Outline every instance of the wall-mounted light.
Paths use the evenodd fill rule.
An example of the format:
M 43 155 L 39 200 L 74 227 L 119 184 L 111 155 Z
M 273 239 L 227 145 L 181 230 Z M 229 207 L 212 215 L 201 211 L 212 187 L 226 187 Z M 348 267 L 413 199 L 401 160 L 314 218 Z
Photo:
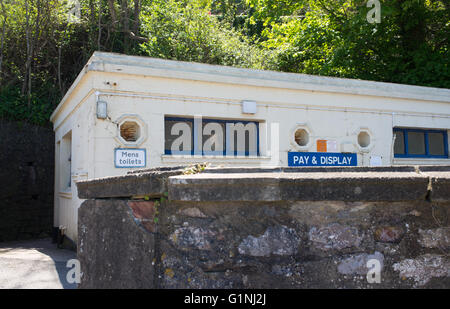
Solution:
M 257 105 L 255 101 L 249 101 L 245 100 L 243 101 L 242 102 L 242 113 L 249 114 L 256 114 L 257 110 Z
M 97 118 L 100 119 L 106 119 L 107 117 L 107 102 L 103 101 L 97 101 Z

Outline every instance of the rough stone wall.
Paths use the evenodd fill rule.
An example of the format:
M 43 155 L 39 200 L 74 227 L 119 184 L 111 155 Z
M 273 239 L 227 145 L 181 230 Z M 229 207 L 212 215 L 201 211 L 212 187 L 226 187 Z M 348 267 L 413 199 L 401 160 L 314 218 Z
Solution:
M 0 230 L 0 241 L 6 241 L 33 238 L 43 236 L 48 236 L 53 224 L 53 214 L 54 162 L 54 135 L 51 128 L 45 128 L 24 123 L 0 121 Z
M 450 288 L 450 260 L 447 255 L 450 248 L 450 227 L 440 227 L 450 214 L 450 203 L 408 202 L 389 203 L 385 202 L 346 202 L 328 201 L 306 202 L 253 203 L 168 203 L 164 209 L 163 222 L 160 231 L 160 263 L 161 287 L 166 288 L 390 288 L 426 287 Z M 381 283 L 368 283 L 366 276 L 369 270 L 365 264 L 372 258 L 379 259 L 381 266 Z
M 138 217 L 134 217 L 133 213 L 126 200 L 89 200 L 84 202 L 79 210 L 79 231 L 78 256 L 82 265 L 82 288 L 153 288 L 156 279 L 155 264 L 155 234 L 149 232 L 141 227 Z
M 83 274 L 81 288 L 95 287 L 110 288 L 122 287 L 169 288 L 416 288 L 450 288 L 450 261 L 448 255 L 450 247 L 450 230 L 449 226 L 450 202 L 411 201 L 387 202 L 301 201 L 255 202 L 195 202 L 171 201 L 161 198 L 154 201 L 121 199 L 99 199 L 84 202 L 79 211 L 79 256 Z M 366 277 L 369 269 L 366 264 L 369 259 L 377 259 L 381 265 L 381 283 L 368 283 Z

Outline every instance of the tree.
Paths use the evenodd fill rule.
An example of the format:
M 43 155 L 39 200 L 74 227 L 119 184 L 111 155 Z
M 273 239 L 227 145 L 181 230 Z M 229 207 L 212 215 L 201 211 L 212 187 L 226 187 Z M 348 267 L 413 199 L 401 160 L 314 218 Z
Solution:
M 385 0 L 381 2 L 381 23 L 370 23 L 367 19 L 367 0 L 114 0 L 79 0 L 79 18 L 73 21 L 67 17 L 75 0 L 0 0 L 0 118 L 27 121 L 47 125 L 49 116 L 94 51 L 98 50 L 179 60 L 322 75 L 450 88 L 449 51 L 450 25 L 450 3 L 445 0 Z
M 320 0 L 304 2 L 302 8 L 307 8 L 306 15 L 284 20 L 279 19 L 266 28 L 264 34 L 268 39 L 261 44 L 275 52 L 274 65 L 282 70 L 305 73 L 354 78 L 440 87 L 450 87 L 448 38 L 450 37 L 448 20 L 450 20 L 448 6 L 442 1 L 408 0 L 400 1 L 384 1 L 382 5 L 382 20 L 378 25 L 367 22 L 368 9 L 364 0 Z M 280 16 L 279 8 L 275 6 L 275 12 L 265 12 L 265 16 Z M 292 6 L 292 10 L 299 8 L 298 3 Z
M 257 46 L 253 46 L 244 36 L 224 22 L 220 22 L 217 18 L 209 13 L 208 7 L 204 7 L 201 3 L 190 2 L 184 3 L 178 1 L 171 0 L 167 1 L 153 1 L 151 5 L 147 6 L 143 15 L 143 33 L 149 40 L 141 45 L 141 53 L 149 56 L 169 59 L 200 62 L 214 64 L 230 65 L 243 67 L 264 68 L 264 54 Z

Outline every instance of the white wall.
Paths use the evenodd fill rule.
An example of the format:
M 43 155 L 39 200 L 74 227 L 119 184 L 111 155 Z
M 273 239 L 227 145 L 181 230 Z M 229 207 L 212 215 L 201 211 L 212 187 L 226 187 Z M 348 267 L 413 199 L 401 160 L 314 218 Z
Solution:
M 400 164 L 449 164 L 449 160 L 417 159 L 391 159 L 393 127 L 397 126 L 408 127 L 450 129 L 450 103 L 339 93 L 333 93 L 197 81 L 100 72 L 88 72 L 77 85 L 55 117 L 56 144 L 70 130 L 72 130 L 72 180 L 125 174 L 127 169 L 114 168 L 114 149 L 125 147 L 117 137 L 117 122 L 123 115 L 137 114 L 146 126 L 143 130 L 146 137 L 142 144 L 135 147 L 147 149 L 147 167 L 184 164 L 192 162 L 205 162 L 204 158 L 181 158 L 164 155 L 164 115 L 191 116 L 200 115 L 206 118 L 257 120 L 266 124 L 278 123 L 279 129 L 279 160 L 274 162 L 264 149 L 260 158 L 237 158 L 207 159 L 212 163 L 224 165 L 276 165 L 287 166 L 287 151 L 299 151 L 293 142 L 293 129 L 299 125 L 306 126 L 310 132 L 310 145 L 300 150 L 316 152 L 316 139 L 337 140 L 338 151 L 345 151 L 341 144 L 348 144 L 346 151 L 358 152 L 358 165 L 369 165 L 370 156 L 381 156 L 383 165 Z M 72 185 L 72 195 L 56 192 L 55 224 L 67 227 L 67 235 L 76 241 L 77 229 L 77 210 L 81 202 L 77 197 L 76 185 Z M 109 120 L 96 119 L 96 91 L 100 91 L 100 99 L 107 102 Z M 357 136 L 360 130 L 366 130 L 371 136 L 371 143 L 366 153 L 357 146 Z M 257 102 L 258 108 L 255 115 L 241 114 L 241 100 L 252 100 Z M 266 132 L 263 128 L 260 139 L 264 138 Z M 60 181 L 58 171 L 57 165 L 56 181 Z M 270 147 L 271 142 L 262 140 L 262 144 L 267 143 Z

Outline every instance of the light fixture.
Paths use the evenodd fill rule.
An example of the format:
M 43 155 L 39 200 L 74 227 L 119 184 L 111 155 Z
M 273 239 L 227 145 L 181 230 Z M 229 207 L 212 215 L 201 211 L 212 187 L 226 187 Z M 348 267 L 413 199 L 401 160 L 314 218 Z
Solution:
M 107 117 L 107 102 L 103 101 L 97 101 L 97 118 L 100 119 L 106 119 Z
M 245 100 L 243 101 L 242 102 L 242 113 L 249 114 L 256 114 L 257 110 L 257 106 L 255 101 L 251 101 Z

